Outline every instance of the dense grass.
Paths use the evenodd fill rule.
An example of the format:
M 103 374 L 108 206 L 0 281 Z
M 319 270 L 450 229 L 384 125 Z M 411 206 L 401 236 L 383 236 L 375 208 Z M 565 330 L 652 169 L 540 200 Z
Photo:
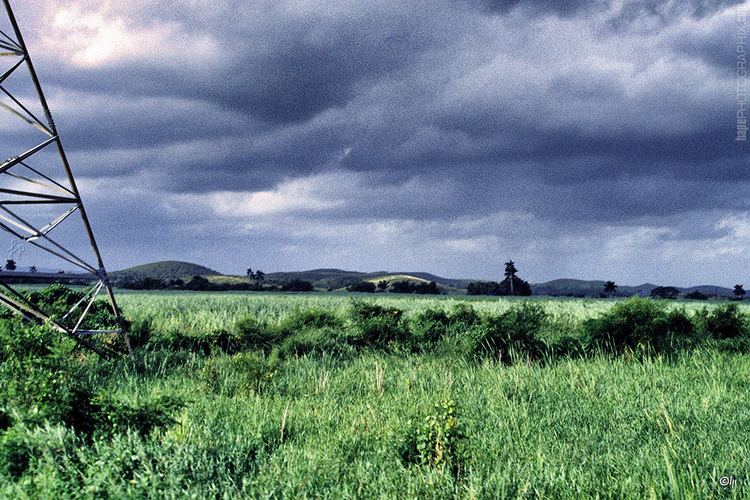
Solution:
M 125 294 L 121 299 L 127 315 L 137 323 L 149 322 L 151 340 L 130 359 L 103 361 L 73 350 L 72 368 L 55 356 L 44 358 L 98 394 L 108 394 L 108 406 L 96 398 L 99 432 L 86 433 L 51 418 L 45 423 L 0 413 L 0 497 L 241 497 L 567 497 L 598 496 L 615 498 L 749 496 L 750 486 L 743 481 L 750 468 L 750 358 L 739 353 L 745 330 L 734 336 L 730 314 L 703 311 L 704 304 L 672 303 L 649 313 L 647 303 L 573 300 L 542 301 L 539 309 L 510 300 L 461 301 L 453 298 L 376 298 L 376 311 L 340 295 L 154 294 Z M 652 326 L 660 341 L 686 326 L 673 318 L 678 309 L 701 342 L 689 344 L 676 356 L 653 349 L 623 349 L 608 336 L 620 333 L 618 319 Z M 513 346 L 522 354 L 508 359 L 498 355 L 497 345 Z M 733 490 L 719 486 L 719 477 L 734 475 L 740 481 Z M 116 408 L 129 410 L 133 424 L 115 418 Z M 179 347 L 186 337 L 204 342 Z M 587 346 L 574 356 L 576 341 Z

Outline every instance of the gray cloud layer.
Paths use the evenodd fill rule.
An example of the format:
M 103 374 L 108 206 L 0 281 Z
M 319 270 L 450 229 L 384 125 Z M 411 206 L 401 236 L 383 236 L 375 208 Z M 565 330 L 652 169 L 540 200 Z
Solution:
M 494 277 L 504 257 L 515 257 L 532 280 L 568 275 L 636 280 L 740 282 L 750 258 L 748 146 L 734 141 L 736 93 L 735 44 L 737 1 L 586 0 L 566 2 L 512 0 L 391 2 L 194 2 L 19 2 L 17 8 L 83 188 L 112 268 L 158 258 L 191 258 L 231 272 L 249 266 L 272 269 L 332 266 L 361 269 L 414 268 L 458 276 Z M 104 186 L 116 190 L 114 199 L 95 192 Z

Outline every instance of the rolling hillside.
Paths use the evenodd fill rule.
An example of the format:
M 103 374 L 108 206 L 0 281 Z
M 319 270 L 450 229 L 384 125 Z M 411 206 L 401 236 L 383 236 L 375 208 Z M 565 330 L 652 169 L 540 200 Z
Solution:
M 318 289 L 342 289 L 360 281 L 378 282 L 382 280 L 393 281 L 435 282 L 449 293 L 463 293 L 470 282 L 483 280 L 451 279 L 424 272 L 394 272 L 380 271 L 368 273 L 329 268 L 293 272 L 275 272 L 266 274 L 266 283 L 284 283 L 297 279 L 311 282 Z M 163 280 L 178 279 L 188 279 L 194 276 L 203 276 L 216 283 L 238 283 L 250 281 L 244 276 L 225 275 L 201 265 L 179 261 L 163 261 L 136 266 L 111 273 L 114 282 L 142 280 L 148 278 Z M 599 280 L 558 279 L 531 285 L 534 295 L 599 297 L 602 292 L 605 281 Z M 648 283 L 635 286 L 619 285 L 615 296 L 648 296 L 657 285 Z M 709 296 L 732 296 L 732 289 L 710 285 L 701 285 L 683 288 L 677 287 L 683 293 L 698 291 Z
M 132 281 L 145 279 L 147 278 L 164 280 L 175 279 L 183 279 L 197 276 L 220 275 L 220 273 L 211 269 L 197 264 L 179 261 L 162 261 L 136 266 L 110 273 L 111 278 L 116 281 Z

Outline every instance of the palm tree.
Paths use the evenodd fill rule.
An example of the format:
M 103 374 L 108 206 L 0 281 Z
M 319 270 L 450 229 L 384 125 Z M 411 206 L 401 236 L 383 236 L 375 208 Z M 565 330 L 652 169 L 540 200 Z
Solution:
M 34 273 L 38 272 L 37 271 L 37 267 L 33 265 L 29 267 L 29 272 Z
M 515 294 L 514 293 L 514 283 L 515 275 L 518 271 L 513 261 L 509 259 L 509 261 L 505 263 L 505 268 L 504 275 L 509 279 L 510 283 L 510 287 L 511 295 Z
M 604 286 L 604 293 L 608 296 L 606 297 L 611 298 L 611 295 L 616 291 L 617 287 L 617 285 L 612 281 L 607 281 Z
M 737 300 L 742 300 L 746 293 L 746 292 L 741 284 L 738 284 L 734 286 L 734 295 L 739 299 Z
M 5 266 L 6 270 L 10 271 L 14 271 L 17 269 L 16 262 L 12 259 L 8 259 Z

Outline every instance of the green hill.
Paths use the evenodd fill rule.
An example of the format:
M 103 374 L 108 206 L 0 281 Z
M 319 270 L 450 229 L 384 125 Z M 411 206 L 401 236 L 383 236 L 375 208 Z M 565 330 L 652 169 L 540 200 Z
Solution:
M 109 273 L 112 279 L 118 281 L 131 281 L 140 280 L 148 278 L 161 280 L 178 279 L 183 279 L 195 276 L 220 275 L 220 273 L 211 269 L 197 264 L 179 261 L 162 261 L 132 267 L 122 270 Z
M 268 281 L 283 283 L 297 279 L 311 282 L 316 288 L 325 289 L 336 289 L 343 288 L 362 280 L 367 277 L 366 273 L 342 270 L 338 269 L 316 269 L 307 271 L 293 272 L 277 272 L 267 274 L 266 279 Z

